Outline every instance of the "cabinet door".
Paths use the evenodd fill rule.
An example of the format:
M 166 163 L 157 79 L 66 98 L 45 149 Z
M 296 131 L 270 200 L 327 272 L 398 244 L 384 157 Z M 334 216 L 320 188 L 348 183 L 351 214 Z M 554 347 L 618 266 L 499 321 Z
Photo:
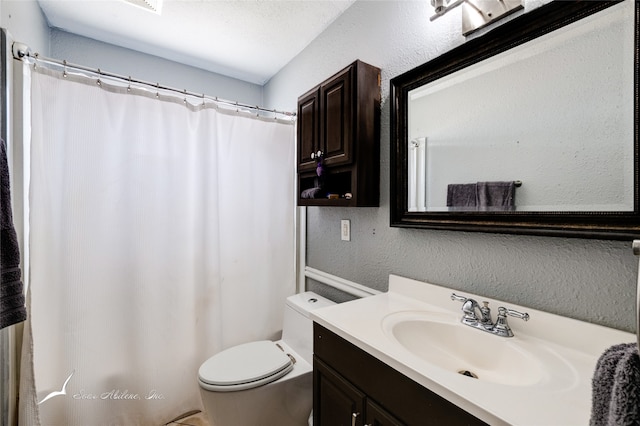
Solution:
M 352 81 L 354 73 L 353 66 L 350 66 L 324 83 L 320 87 L 320 106 L 322 121 L 320 132 L 320 138 L 325 163 L 328 167 L 352 163 L 353 129 L 354 113 L 352 105 L 353 99 L 353 91 Z
M 405 425 L 394 417 L 388 412 L 371 400 L 367 400 L 366 407 L 365 426 L 403 426 Z
M 298 121 L 297 125 L 298 139 L 298 171 L 314 170 L 317 166 L 314 157 L 316 152 L 320 150 L 319 119 L 319 90 L 314 90 L 301 97 L 298 102 Z
M 364 394 L 357 389 L 318 360 L 314 359 L 314 407 L 313 411 L 314 419 L 314 426 L 363 426 Z

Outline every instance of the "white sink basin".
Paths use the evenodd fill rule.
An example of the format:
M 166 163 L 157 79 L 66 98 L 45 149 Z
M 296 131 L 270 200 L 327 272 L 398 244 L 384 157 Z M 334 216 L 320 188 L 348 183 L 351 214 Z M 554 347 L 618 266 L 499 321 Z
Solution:
M 574 371 L 566 361 L 551 349 L 542 345 L 537 341 L 535 345 L 517 336 L 509 338 L 493 335 L 489 333 L 460 323 L 460 316 L 448 312 L 404 311 L 388 315 L 382 319 L 383 330 L 386 336 L 414 356 L 452 374 L 465 376 L 470 382 L 475 380 L 503 385 L 523 387 L 544 385 L 550 389 L 562 388 L 573 385 L 577 378 Z
M 316 310 L 311 315 L 315 321 L 413 380 L 492 426 L 579 426 L 589 424 L 592 398 L 592 378 L 599 356 L 613 344 L 636 341 L 634 334 L 612 329 L 463 291 L 465 297 L 489 302 L 495 319 L 497 308 L 503 306 L 531 315 L 527 323 L 512 317 L 508 320 L 516 336 L 508 338 L 496 336 L 460 323 L 463 314 L 460 304 L 451 300 L 451 293 L 459 290 L 391 275 L 388 292 Z M 459 371 L 470 371 L 477 379 L 461 375 Z

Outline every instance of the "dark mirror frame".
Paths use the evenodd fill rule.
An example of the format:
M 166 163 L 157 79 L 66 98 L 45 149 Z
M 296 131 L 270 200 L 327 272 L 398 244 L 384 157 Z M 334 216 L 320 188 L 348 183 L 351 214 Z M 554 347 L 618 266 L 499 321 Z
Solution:
M 638 189 L 638 59 L 640 2 L 635 1 L 634 69 L 634 207 L 632 212 L 475 212 L 408 212 L 407 146 L 408 110 L 408 95 L 410 91 L 452 73 L 541 36 L 619 3 L 619 1 L 554 1 L 516 18 L 428 62 L 392 79 L 390 83 L 391 117 L 390 224 L 394 227 L 436 229 L 517 234 L 575 237 L 624 240 L 640 238 L 640 215 Z

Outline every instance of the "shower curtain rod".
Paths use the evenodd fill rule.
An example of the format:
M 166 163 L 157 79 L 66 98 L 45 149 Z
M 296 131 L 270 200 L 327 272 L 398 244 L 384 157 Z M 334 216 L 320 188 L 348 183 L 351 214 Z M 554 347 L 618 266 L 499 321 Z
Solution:
M 20 60 L 25 60 L 28 58 L 45 63 L 60 66 L 66 70 L 67 68 L 91 73 L 107 77 L 124 81 L 124 82 L 147 86 L 156 89 L 174 92 L 179 94 L 212 101 L 216 103 L 230 106 L 236 108 L 242 108 L 264 113 L 274 114 L 276 118 L 281 115 L 293 121 L 296 117 L 296 112 L 283 111 L 256 106 L 209 96 L 189 91 L 186 89 L 182 90 L 175 88 L 134 78 L 104 71 L 99 68 L 92 68 L 76 64 L 69 63 L 65 60 L 61 60 L 43 57 L 37 53 L 32 53 L 31 49 L 24 43 L 14 42 L 12 46 L 12 53 L 14 58 Z

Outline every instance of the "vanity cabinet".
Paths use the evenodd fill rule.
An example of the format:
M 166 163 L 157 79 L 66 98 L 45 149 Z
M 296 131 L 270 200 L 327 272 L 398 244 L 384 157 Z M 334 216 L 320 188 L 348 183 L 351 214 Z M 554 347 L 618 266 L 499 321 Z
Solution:
M 487 425 L 484 422 L 405 376 L 386 364 L 318 324 L 314 322 L 313 406 L 314 426 L 356 426 L 439 425 Z
M 380 69 L 358 60 L 298 98 L 297 149 L 298 205 L 379 206 L 379 138 L 380 116 Z M 302 198 L 303 191 L 318 187 L 322 188 L 314 198 Z M 320 158 L 324 169 L 323 177 L 319 179 L 316 170 Z
M 321 361 L 315 358 L 314 363 L 314 377 L 316 381 L 315 389 L 320 402 L 316 425 L 344 425 L 391 426 L 402 426 L 403 424 L 390 413 L 370 399 L 362 392 Z

